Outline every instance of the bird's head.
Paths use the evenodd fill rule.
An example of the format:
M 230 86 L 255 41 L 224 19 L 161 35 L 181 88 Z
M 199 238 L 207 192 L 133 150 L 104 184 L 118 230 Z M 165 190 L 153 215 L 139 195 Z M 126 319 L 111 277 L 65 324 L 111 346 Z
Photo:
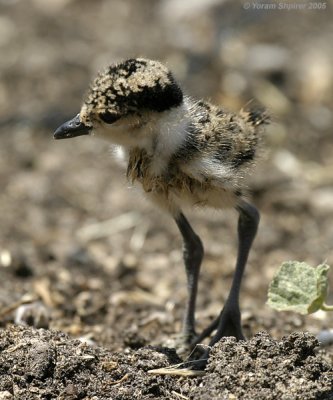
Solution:
M 136 59 L 130 59 L 117 64 L 111 65 L 98 75 L 90 87 L 80 111 L 72 120 L 66 122 L 57 129 L 54 134 L 54 139 L 63 139 L 88 134 L 92 132 L 107 138 L 116 143 L 132 145 L 144 139 L 144 135 L 149 135 L 149 129 L 145 129 L 146 125 L 162 116 L 164 112 L 181 105 L 183 100 L 183 94 L 168 68 L 159 62 L 145 59 L 140 58 Z

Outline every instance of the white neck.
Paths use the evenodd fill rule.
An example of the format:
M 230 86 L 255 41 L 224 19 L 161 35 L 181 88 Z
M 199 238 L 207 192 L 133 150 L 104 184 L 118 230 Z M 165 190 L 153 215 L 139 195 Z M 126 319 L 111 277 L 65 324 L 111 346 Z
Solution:
M 179 149 L 186 139 L 188 126 L 190 122 L 190 115 L 189 115 L 187 102 L 185 101 L 181 106 L 162 113 L 156 122 L 155 129 L 156 134 L 151 151 L 148 152 L 153 155 L 152 167 L 154 174 L 160 174 L 167 167 L 171 156 Z
M 187 129 L 190 123 L 191 116 L 189 111 L 190 107 L 190 101 L 185 99 L 183 103 L 178 107 L 159 113 L 150 113 L 143 117 L 143 121 L 131 121 L 129 119 L 118 124 L 116 123 L 110 128 L 98 131 L 97 134 L 120 146 L 116 150 L 117 158 L 124 160 L 126 155 L 132 148 L 137 147 L 145 149 L 152 158 L 151 167 L 152 174 L 160 175 L 168 166 L 169 161 L 171 157 L 180 147 L 186 139 L 187 135 Z

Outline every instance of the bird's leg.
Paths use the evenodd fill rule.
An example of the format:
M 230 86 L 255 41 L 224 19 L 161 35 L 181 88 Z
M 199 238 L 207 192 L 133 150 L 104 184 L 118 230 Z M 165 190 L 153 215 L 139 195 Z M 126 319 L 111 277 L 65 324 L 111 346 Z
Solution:
M 203 339 L 207 337 L 216 329 L 216 333 L 211 340 L 208 348 L 199 359 L 188 364 L 191 369 L 204 369 L 206 365 L 209 356 L 210 348 L 223 337 L 230 336 L 234 336 L 238 340 L 244 339 L 241 326 L 241 316 L 239 304 L 239 298 L 241 282 L 248 257 L 251 247 L 257 231 L 260 217 L 258 210 L 250 204 L 243 202 L 236 207 L 239 213 L 238 228 L 238 236 L 239 244 L 235 272 L 231 288 L 225 304 L 220 314 L 192 343 L 192 345 L 200 343 Z
M 237 211 L 239 212 L 238 229 L 238 238 L 239 242 L 237 259 L 234 277 L 230 291 L 222 312 L 221 312 L 217 326 L 217 331 L 208 345 L 213 346 L 221 337 L 230 336 L 234 336 L 238 340 L 244 339 L 241 326 L 241 316 L 239 304 L 239 298 L 241 282 L 248 257 L 251 247 L 257 231 L 260 217 L 258 210 L 252 205 L 244 202 L 237 206 Z M 214 320 L 212 324 L 214 326 Z
M 204 251 L 202 243 L 198 235 L 194 231 L 184 215 L 181 212 L 175 219 L 177 225 L 183 238 L 183 255 L 187 278 L 188 298 L 185 310 L 182 332 L 182 336 L 180 345 L 186 348 L 190 347 L 192 342 L 195 337 L 195 310 L 199 273 Z
M 218 329 L 210 344 L 211 346 L 224 336 L 234 336 L 238 339 L 242 339 L 245 337 L 242 333 L 240 322 L 239 295 L 241 282 L 250 249 L 256 233 L 259 221 L 259 213 L 255 207 L 247 203 L 242 203 L 242 205 L 237 208 L 239 212 L 238 231 L 239 242 L 238 255 L 235 273 L 231 289 L 225 305 L 222 311 L 218 317 L 212 321 L 210 325 L 197 337 L 194 344 L 198 344 L 207 337 L 215 330 Z

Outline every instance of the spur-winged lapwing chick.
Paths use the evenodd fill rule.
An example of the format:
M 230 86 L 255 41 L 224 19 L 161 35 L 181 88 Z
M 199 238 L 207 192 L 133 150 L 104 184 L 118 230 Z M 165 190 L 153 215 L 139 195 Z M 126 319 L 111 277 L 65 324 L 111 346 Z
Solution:
M 90 87 L 79 114 L 58 128 L 53 135 L 55 139 L 71 138 L 92 133 L 107 139 L 118 147 L 127 162 L 127 177 L 132 183 L 137 182 L 141 185 L 146 197 L 168 212 L 174 219 L 182 235 L 184 246 L 183 253 L 187 279 L 188 295 L 181 337 L 184 345 L 191 347 L 216 330 L 210 342 L 211 346 L 223 336 L 234 336 L 238 339 L 243 339 L 239 301 L 240 285 L 250 249 L 258 228 L 259 214 L 255 207 L 246 202 L 244 195 L 246 176 L 252 169 L 258 153 L 261 126 L 267 119 L 264 112 L 242 110 L 237 114 L 203 101 L 196 101 L 185 95 L 166 66 L 157 61 L 138 58 L 111 65 L 98 75 Z M 185 206 L 211 207 L 217 209 L 234 208 L 239 212 L 238 229 L 239 246 L 235 273 L 229 295 L 218 318 L 198 337 L 195 332 L 195 307 L 200 267 L 204 252 L 202 242 L 189 223 L 182 211 Z

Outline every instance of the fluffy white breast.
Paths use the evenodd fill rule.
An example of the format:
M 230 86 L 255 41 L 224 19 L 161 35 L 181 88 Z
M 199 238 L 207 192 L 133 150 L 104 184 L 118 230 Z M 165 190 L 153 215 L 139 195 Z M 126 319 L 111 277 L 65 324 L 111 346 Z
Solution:
M 159 118 L 157 119 L 155 128 L 156 134 L 155 142 L 153 146 L 153 153 L 152 172 L 157 175 L 160 175 L 168 165 L 170 159 L 173 154 L 177 152 L 177 151 L 186 140 L 188 127 L 190 123 L 190 117 L 187 100 L 185 100 L 180 106 L 164 112 L 160 114 Z

